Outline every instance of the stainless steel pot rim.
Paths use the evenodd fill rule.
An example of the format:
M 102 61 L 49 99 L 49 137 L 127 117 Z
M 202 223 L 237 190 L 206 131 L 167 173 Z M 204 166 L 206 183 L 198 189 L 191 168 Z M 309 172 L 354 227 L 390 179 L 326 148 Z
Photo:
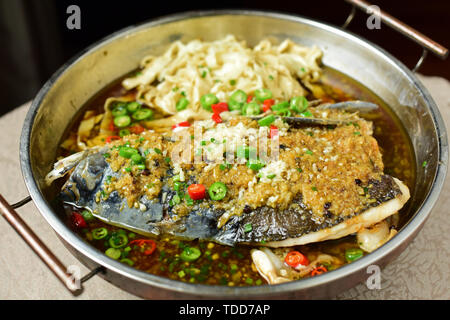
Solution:
M 445 179 L 448 160 L 448 144 L 445 126 L 442 118 L 436 105 L 428 92 L 413 73 L 399 61 L 381 48 L 356 35 L 325 23 L 317 22 L 304 17 L 272 12 L 244 10 L 220 10 L 216 11 L 199 11 L 176 14 L 145 22 L 136 26 L 131 26 L 114 33 L 88 47 L 63 65 L 45 84 L 34 99 L 25 120 L 20 141 L 20 160 L 23 176 L 30 195 L 40 212 L 55 231 L 67 242 L 94 262 L 114 272 L 147 285 L 169 290 L 195 295 L 203 295 L 208 297 L 223 296 L 232 298 L 271 295 L 291 292 L 333 282 L 338 279 L 364 269 L 374 264 L 381 258 L 391 253 L 409 238 L 414 236 L 425 222 L 437 200 Z M 403 227 L 393 239 L 374 252 L 350 264 L 320 276 L 277 285 L 269 285 L 250 287 L 229 287 L 191 284 L 165 278 L 143 272 L 111 259 L 84 241 L 67 227 L 56 215 L 47 201 L 40 192 L 32 172 L 30 157 L 30 147 L 31 129 L 41 103 L 47 93 L 59 77 L 75 63 L 91 52 L 116 39 L 146 28 L 187 19 L 207 17 L 217 15 L 263 16 L 276 19 L 281 19 L 309 25 L 332 32 L 356 42 L 374 52 L 393 67 L 399 69 L 405 77 L 417 87 L 422 94 L 432 115 L 435 128 L 439 140 L 438 157 L 439 161 L 431 189 L 423 203 L 409 223 Z

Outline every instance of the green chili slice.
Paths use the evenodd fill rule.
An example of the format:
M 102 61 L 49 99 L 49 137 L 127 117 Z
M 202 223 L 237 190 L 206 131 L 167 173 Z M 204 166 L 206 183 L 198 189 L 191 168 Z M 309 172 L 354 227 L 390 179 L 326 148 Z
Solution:
M 289 102 L 285 101 L 284 101 L 282 102 L 281 102 L 272 106 L 271 109 L 271 110 L 275 112 L 278 111 L 286 109 L 289 107 Z
M 125 263 L 131 266 L 135 265 L 134 264 L 134 261 L 131 261 L 133 260 L 126 258 L 124 258 L 120 260 L 120 262 Z
M 135 101 L 134 102 L 130 102 L 126 104 L 126 107 L 129 113 L 133 113 L 140 109 L 141 105 L 141 104 Z
M 121 248 L 126 246 L 128 242 L 128 238 L 125 234 L 121 234 L 117 233 L 115 234 L 113 234 L 109 239 L 109 245 L 113 248 Z
M 123 128 L 129 126 L 131 122 L 131 118 L 127 115 L 122 115 L 114 118 L 114 125 L 120 128 Z
M 257 115 L 261 113 L 261 109 L 258 103 L 254 102 L 250 102 L 252 103 L 245 104 L 243 108 L 243 114 L 246 115 L 250 116 L 253 115 Z
M 184 97 L 182 97 L 176 104 L 176 109 L 177 111 L 181 111 L 185 109 L 186 109 L 189 104 L 189 100 Z
M 273 115 L 269 115 L 265 117 L 257 121 L 260 126 L 270 126 L 276 119 L 277 118 Z
M 217 200 L 215 201 L 221 200 L 226 197 L 227 192 L 227 188 L 225 184 L 221 182 L 215 182 L 209 187 L 208 192 L 209 195 L 212 200 Z
M 147 120 L 151 119 L 153 115 L 153 111 L 150 109 L 146 108 L 142 108 L 133 113 L 132 118 L 138 121 Z
M 200 99 L 201 106 L 206 110 L 208 111 L 212 111 L 212 107 L 210 107 L 214 104 L 216 104 L 220 101 L 219 100 L 215 94 L 210 93 L 202 96 Z
M 121 255 L 121 251 L 118 249 L 114 248 L 110 248 L 105 251 L 105 253 L 106 255 L 111 258 L 116 260 L 120 258 Z
M 270 90 L 266 89 L 256 89 L 254 93 L 257 100 L 261 101 L 262 102 L 265 100 L 273 98 L 272 97 L 272 93 Z
M 297 113 L 301 113 L 305 111 L 308 107 L 308 103 L 307 99 L 303 96 L 299 96 L 292 98 L 290 102 L 290 106 L 291 110 Z
M 233 101 L 244 104 L 247 100 L 247 94 L 242 90 L 236 90 L 230 97 L 230 101 Z
M 119 132 L 119 136 L 122 137 L 126 136 L 131 134 L 129 130 L 127 129 L 121 129 Z
M 348 262 L 351 262 L 356 260 L 362 257 L 363 256 L 363 252 L 361 249 L 357 248 L 350 248 L 345 251 L 345 257 Z
M 111 112 L 113 116 L 113 117 L 124 116 L 122 115 L 127 115 L 127 108 L 125 103 L 119 102 L 121 103 L 117 103 L 115 107 L 113 108 Z
M 201 252 L 198 248 L 192 247 L 185 247 L 183 251 L 180 255 L 180 257 L 183 261 L 187 262 L 191 262 L 196 260 L 201 256 Z
M 107 229 L 102 227 L 103 228 L 97 228 L 92 230 L 92 235 L 93 239 L 98 240 L 103 239 L 108 235 L 108 231 Z

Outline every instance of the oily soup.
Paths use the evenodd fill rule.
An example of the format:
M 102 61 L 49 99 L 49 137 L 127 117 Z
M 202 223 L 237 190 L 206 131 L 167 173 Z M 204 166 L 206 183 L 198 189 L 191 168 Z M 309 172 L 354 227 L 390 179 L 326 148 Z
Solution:
M 58 160 L 76 156 L 75 164 L 55 174 L 49 174 L 49 183 L 67 174 L 71 176 L 55 181 L 62 191 L 57 200 L 63 204 L 70 226 L 86 241 L 109 256 L 143 271 L 185 282 L 215 285 L 244 286 L 280 283 L 319 275 L 356 260 L 389 240 L 408 218 L 408 205 L 404 206 L 414 185 L 414 160 L 410 142 L 399 121 L 382 100 L 362 85 L 338 72 L 320 65 L 321 51 L 317 48 L 304 48 L 288 41 L 277 46 L 264 41 L 252 49 L 230 36 L 214 43 L 194 42 L 173 44 L 162 57 L 145 57 L 140 68 L 109 85 L 86 104 L 64 138 Z M 265 126 L 269 140 L 279 138 L 279 161 L 250 161 L 248 144 L 227 149 L 239 162 L 214 163 L 214 148 L 244 131 L 256 130 Z M 201 163 L 176 165 L 169 155 L 176 143 L 168 138 L 173 131 L 189 131 L 194 152 L 201 149 L 207 160 Z M 334 102 L 360 100 L 378 104 L 378 110 L 363 114 L 321 108 Z M 343 125 L 303 125 L 298 128 L 283 121 L 284 116 L 318 119 L 340 119 Z M 203 141 L 194 141 L 193 121 L 203 121 Z M 255 121 L 242 116 L 260 116 Z

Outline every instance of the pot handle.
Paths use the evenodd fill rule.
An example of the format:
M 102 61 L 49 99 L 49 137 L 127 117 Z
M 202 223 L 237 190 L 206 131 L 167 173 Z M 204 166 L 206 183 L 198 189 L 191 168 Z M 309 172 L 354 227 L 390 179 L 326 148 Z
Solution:
M 381 10 L 374 12 L 371 4 L 363 0 L 344 0 L 352 5 L 352 10 L 342 28 L 346 28 L 352 20 L 356 12 L 356 7 L 364 11 L 376 15 L 381 19 L 381 21 L 395 30 L 401 33 L 422 46 L 423 50 L 422 55 L 413 69 L 415 73 L 420 67 L 426 57 L 428 51 L 430 51 L 442 59 L 446 59 L 448 55 L 448 49 L 411 27 L 385 12 Z
M 67 269 L 53 253 L 48 248 L 28 226 L 17 213 L 14 209 L 26 203 L 32 199 L 29 197 L 14 205 L 10 205 L 0 193 L 0 213 L 16 231 L 29 246 L 40 258 L 57 277 L 73 295 L 79 295 L 82 291 L 81 282 L 68 272 Z

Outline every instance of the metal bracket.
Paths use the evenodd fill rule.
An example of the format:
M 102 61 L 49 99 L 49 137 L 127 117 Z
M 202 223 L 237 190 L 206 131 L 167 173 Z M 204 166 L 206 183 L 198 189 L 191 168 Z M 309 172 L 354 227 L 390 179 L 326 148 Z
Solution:
M 423 63 L 427 55 L 429 50 L 442 59 L 446 59 L 448 55 L 448 49 L 429 38 L 418 31 L 412 28 L 394 17 L 383 11 L 379 10 L 376 14 L 381 20 L 385 24 L 419 44 L 423 49 L 422 54 L 412 71 L 416 73 Z M 344 0 L 352 5 L 352 10 L 342 27 L 346 28 L 354 18 L 356 9 L 357 8 L 367 13 L 372 12 L 372 5 L 364 0 Z

